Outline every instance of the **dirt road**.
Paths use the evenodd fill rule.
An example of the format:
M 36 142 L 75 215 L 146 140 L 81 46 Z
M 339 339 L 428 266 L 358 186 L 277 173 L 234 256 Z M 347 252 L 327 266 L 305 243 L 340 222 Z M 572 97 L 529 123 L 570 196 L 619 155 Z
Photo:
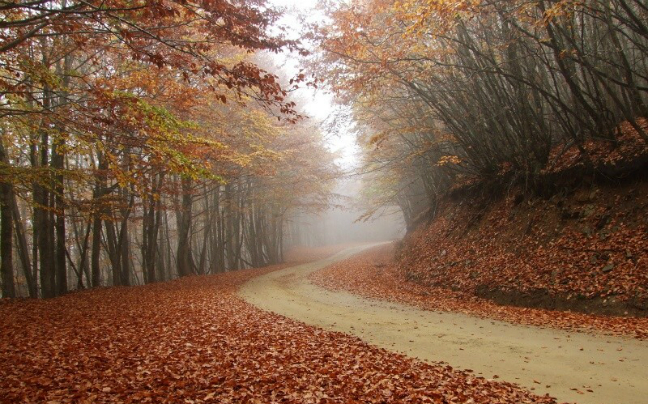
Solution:
M 363 298 L 344 292 L 331 292 L 311 284 L 306 278 L 312 272 L 357 253 L 366 247 L 356 247 L 342 252 L 328 259 L 286 269 L 255 278 L 240 289 L 240 294 L 249 302 L 263 309 L 325 329 L 339 331 L 355 335 L 369 343 L 427 361 L 437 362 L 442 361 L 460 369 L 471 369 L 478 375 L 517 383 L 539 394 L 547 393 L 563 401 L 585 404 L 648 404 L 648 343 L 636 340 L 514 325 L 497 321 L 482 319 L 461 314 L 424 311 L 412 307 L 384 301 Z

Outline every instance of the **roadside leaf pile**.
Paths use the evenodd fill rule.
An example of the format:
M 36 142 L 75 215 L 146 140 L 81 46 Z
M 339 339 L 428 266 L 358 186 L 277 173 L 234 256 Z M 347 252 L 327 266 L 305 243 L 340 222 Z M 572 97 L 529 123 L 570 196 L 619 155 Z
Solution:
M 0 306 L 0 403 L 243 403 L 556 403 L 552 398 L 536 396 L 512 384 L 488 380 L 454 369 L 442 363 L 430 365 L 373 347 L 342 333 L 327 332 L 258 310 L 235 296 L 236 287 L 251 278 L 279 267 L 260 270 L 248 270 L 216 275 L 190 278 L 139 287 L 124 287 L 85 291 L 50 300 L 4 301 Z
M 640 339 L 648 339 L 648 318 L 616 317 L 550 310 L 499 305 L 490 300 L 479 297 L 469 291 L 453 290 L 441 287 L 429 287 L 407 280 L 400 264 L 394 262 L 394 245 L 388 245 L 374 248 L 365 253 L 333 265 L 312 274 L 310 279 L 320 286 L 333 290 L 346 290 L 366 297 L 384 299 L 416 306 L 423 309 L 457 312 L 519 324 L 542 326 L 575 331 L 596 331 L 618 335 L 630 336 Z

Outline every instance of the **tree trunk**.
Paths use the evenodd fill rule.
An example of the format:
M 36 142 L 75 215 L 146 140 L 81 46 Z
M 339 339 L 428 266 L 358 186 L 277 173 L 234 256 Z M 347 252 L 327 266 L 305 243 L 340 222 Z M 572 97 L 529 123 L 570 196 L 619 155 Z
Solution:
M 110 219 L 105 221 L 106 236 L 107 240 L 108 250 L 108 254 L 111 262 L 112 276 L 112 285 L 117 286 L 121 285 L 121 257 L 119 253 L 117 236 L 114 223 L 112 219 Z
M 55 264 L 56 280 L 56 295 L 62 295 L 66 293 L 68 289 L 67 284 L 66 252 L 65 204 L 64 199 L 64 178 L 62 173 L 64 166 L 64 156 L 59 152 L 63 144 L 59 137 L 54 143 L 52 153 L 52 166 L 55 171 L 54 201 L 55 207 L 56 220 L 54 224 L 56 236 Z
M 0 252 L 1 256 L 0 265 L 0 270 L 2 282 L 2 297 L 7 298 L 14 298 L 16 295 L 14 278 L 13 259 L 13 211 L 12 184 L 5 182 L 0 182 Z M 7 159 L 4 148 L 4 144 L 0 143 L 0 162 L 6 163 Z
M 157 260 L 156 253 L 158 249 L 158 235 L 161 222 L 161 214 L 160 216 L 161 202 L 158 193 L 162 185 L 164 174 L 160 173 L 153 180 L 153 185 L 152 194 L 145 199 L 147 203 L 144 207 L 142 234 L 142 271 L 144 275 L 144 279 L 145 283 L 151 283 L 156 282 L 157 278 L 156 271 L 156 262 Z
M 98 163 L 97 168 L 95 186 L 93 192 L 93 202 L 94 206 L 92 232 L 91 263 L 91 283 L 92 287 L 97 287 L 101 286 L 101 268 L 100 263 L 102 235 L 102 227 L 103 223 L 102 216 L 108 214 L 103 204 L 102 198 L 106 195 L 106 182 L 105 171 L 109 167 L 102 152 L 98 152 L 97 157 Z
M 192 181 L 188 178 L 182 178 L 181 182 L 182 202 L 180 207 L 176 211 L 178 234 L 177 261 L 178 276 L 188 276 L 193 272 L 194 266 L 191 248 L 191 241 L 192 207 L 193 203 L 192 190 Z
M 41 291 L 42 298 L 51 298 L 56 295 L 55 280 L 55 265 L 53 245 L 53 227 L 51 221 L 51 215 L 49 211 L 50 205 L 50 192 L 41 184 L 35 182 L 34 189 L 34 201 L 35 201 L 33 226 L 37 231 L 37 245 L 40 271 Z M 48 166 L 49 160 L 49 155 L 48 151 L 49 143 L 49 138 L 47 132 L 43 131 L 41 135 L 40 154 L 40 162 L 39 167 L 44 168 Z
M 21 264 L 28 288 L 30 298 L 38 298 L 38 291 L 35 276 L 36 275 L 33 271 L 30 259 L 27 240 L 25 231 L 16 199 L 15 193 L 11 192 L 11 199 L 13 206 L 12 212 L 14 219 L 14 227 L 16 235 L 17 245 L 17 249 Z

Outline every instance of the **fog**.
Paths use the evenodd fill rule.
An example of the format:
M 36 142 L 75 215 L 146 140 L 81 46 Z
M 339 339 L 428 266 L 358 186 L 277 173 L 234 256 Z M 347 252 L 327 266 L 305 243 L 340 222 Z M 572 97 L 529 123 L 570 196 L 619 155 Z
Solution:
M 362 200 L 361 195 L 362 180 L 358 178 L 339 180 L 339 182 L 335 191 L 336 197 L 333 206 L 322 212 L 318 213 L 300 214 L 295 217 L 290 225 L 291 245 L 317 246 L 352 243 L 388 241 L 402 238 L 405 233 L 405 225 L 401 212 L 396 208 L 384 208 L 368 219 L 363 219 L 367 209 Z

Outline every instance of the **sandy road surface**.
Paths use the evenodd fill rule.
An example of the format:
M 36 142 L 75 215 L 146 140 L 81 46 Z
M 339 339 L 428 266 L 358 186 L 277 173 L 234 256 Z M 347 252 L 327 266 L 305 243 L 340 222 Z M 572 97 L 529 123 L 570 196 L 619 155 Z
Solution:
M 563 401 L 585 404 L 648 404 L 648 342 L 605 336 L 601 336 L 516 325 L 459 314 L 424 311 L 412 307 L 384 301 L 363 298 L 344 292 L 331 292 L 311 284 L 307 279 L 308 274 L 332 263 L 349 257 L 367 247 L 357 247 L 342 252 L 328 259 L 285 269 L 255 278 L 241 288 L 240 294 L 249 302 L 263 309 L 322 328 L 356 335 L 368 343 L 424 360 L 446 362 L 454 367 L 473 370 L 478 375 L 517 383 L 539 394 L 547 393 Z

